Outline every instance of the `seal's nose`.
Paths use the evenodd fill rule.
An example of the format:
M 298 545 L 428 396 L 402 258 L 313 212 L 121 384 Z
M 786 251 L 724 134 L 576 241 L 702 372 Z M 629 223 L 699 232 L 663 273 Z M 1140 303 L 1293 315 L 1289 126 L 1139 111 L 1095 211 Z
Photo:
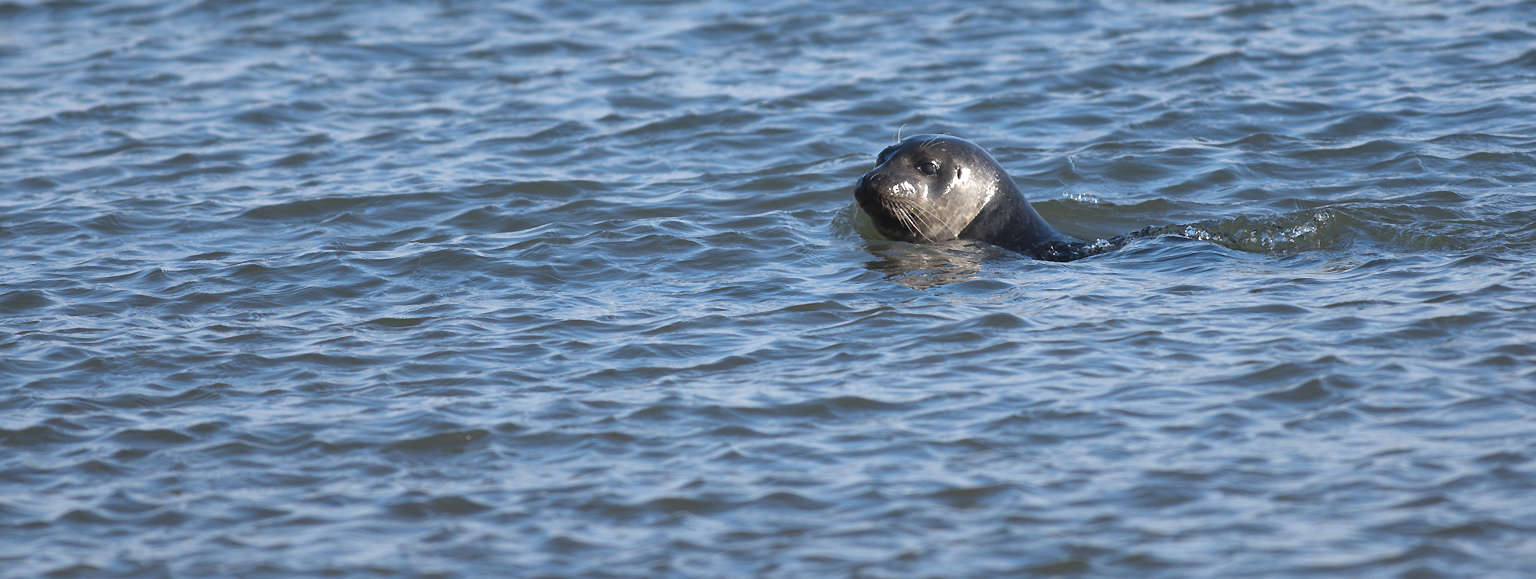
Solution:
M 874 187 L 874 182 L 877 178 L 877 173 L 872 171 L 862 176 L 857 183 L 855 189 L 855 199 L 862 205 L 874 200 L 878 195 Z

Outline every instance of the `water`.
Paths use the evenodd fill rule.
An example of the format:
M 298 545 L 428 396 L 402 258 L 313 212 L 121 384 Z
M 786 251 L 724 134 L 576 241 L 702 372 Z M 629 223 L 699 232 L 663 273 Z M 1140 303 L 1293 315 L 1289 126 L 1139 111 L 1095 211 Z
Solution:
M 1536 569 L 1536 195 L 1536 4 L 1529 2 L 1037 2 L 536 3 L 54 0 L 0 3 L 0 491 L 0 577 L 1526 577 Z M 1059 230 L 1090 240 L 1155 227 L 1122 249 L 1070 263 L 1036 262 L 977 244 L 912 245 L 879 240 L 852 204 L 852 185 L 899 131 L 957 134 L 990 149 Z

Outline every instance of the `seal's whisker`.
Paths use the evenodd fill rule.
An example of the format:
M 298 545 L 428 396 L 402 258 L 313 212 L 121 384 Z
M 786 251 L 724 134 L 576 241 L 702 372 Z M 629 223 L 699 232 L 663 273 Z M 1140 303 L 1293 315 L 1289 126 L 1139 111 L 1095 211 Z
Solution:
M 902 223 L 910 230 L 914 233 L 920 233 L 921 229 L 916 218 L 913 214 L 910 206 L 901 206 L 896 208 L 895 214 Z
M 931 234 L 932 228 L 930 223 L 914 212 L 910 214 L 914 223 L 919 223 L 918 227 L 914 228 L 914 233 L 917 238 L 923 242 L 932 242 L 938 240 L 935 235 Z
M 925 240 L 929 237 L 925 233 L 928 223 L 917 211 L 921 211 L 921 207 L 911 204 L 892 204 L 887 206 L 890 207 L 892 215 L 913 234 Z
M 911 222 L 915 224 L 914 232 L 929 241 L 935 240 L 937 236 L 928 233 L 937 229 L 937 225 L 943 222 L 942 218 L 931 208 L 916 204 L 909 204 L 907 207 Z
M 923 224 L 926 229 L 930 228 L 933 224 L 942 221 L 941 217 L 938 214 L 933 208 L 926 207 L 916 204 L 911 204 L 910 208 L 916 216 L 924 218 Z

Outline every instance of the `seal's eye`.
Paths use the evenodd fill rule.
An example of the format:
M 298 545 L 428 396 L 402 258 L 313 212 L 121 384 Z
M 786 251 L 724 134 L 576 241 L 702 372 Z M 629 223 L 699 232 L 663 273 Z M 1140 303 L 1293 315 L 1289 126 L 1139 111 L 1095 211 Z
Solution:
M 937 174 L 939 167 L 938 162 L 931 160 L 920 162 L 917 166 L 918 171 L 927 176 L 932 176 Z

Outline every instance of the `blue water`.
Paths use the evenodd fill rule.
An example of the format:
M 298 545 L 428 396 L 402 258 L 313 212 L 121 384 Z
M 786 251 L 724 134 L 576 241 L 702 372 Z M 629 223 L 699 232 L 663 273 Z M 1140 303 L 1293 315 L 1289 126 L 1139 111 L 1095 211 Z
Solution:
M 51 0 L 0 5 L 0 577 L 1509 577 L 1536 574 L 1536 2 L 695 2 L 376 2 Z M 897 134 L 953 133 L 992 151 L 1047 221 L 1086 240 L 1157 228 L 1119 250 L 1069 263 L 1039 262 L 977 243 L 909 244 L 882 240 L 852 203 L 852 186 Z

